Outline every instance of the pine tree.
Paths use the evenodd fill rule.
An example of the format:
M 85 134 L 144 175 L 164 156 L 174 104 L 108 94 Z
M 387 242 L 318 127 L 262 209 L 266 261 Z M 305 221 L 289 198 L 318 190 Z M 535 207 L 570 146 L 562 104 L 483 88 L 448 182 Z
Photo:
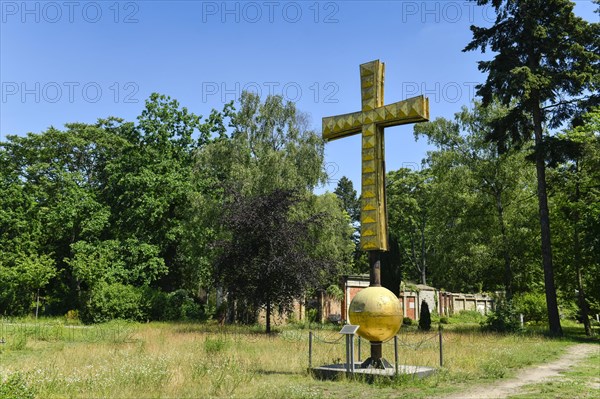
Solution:
M 501 149 L 528 143 L 533 133 L 538 196 L 541 237 L 541 249 L 550 333 L 557 336 L 562 334 L 558 310 L 553 268 L 549 209 L 548 208 L 546 180 L 546 156 L 551 142 L 545 133 L 545 129 L 555 129 L 590 105 L 598 101 L 600 58 L 600 24 L 587 22 L 573 14 L 574 3 L 567 0 L 478 0 L 479 5 L 492 4 L 497 15 L 494 25 L 488 28 L 472 26 L 473 38 L 463 51 L 481 49 L 482 53 L 489 47 L 495 54 L 490 61 L 479 61 L 479 70 L 488 73 L 486 82 L 478 86 L 477 93 L 482 97 L 484 106 L 490 105 L 497 96 L 504 105 L 512 107 L 507 115 L 497 119 L 489 139 L 498 143 Z

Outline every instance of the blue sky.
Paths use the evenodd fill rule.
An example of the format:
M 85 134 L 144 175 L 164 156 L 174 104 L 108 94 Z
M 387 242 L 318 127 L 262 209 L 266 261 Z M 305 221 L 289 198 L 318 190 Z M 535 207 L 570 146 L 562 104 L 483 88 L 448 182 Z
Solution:
M 475 63 L 485 56 L 477 52 L 461 53 L 471 36 L 469 25 L 489 25 L 494 19 L 493 9 L 464 1 L 114 1 L 2 1 L 0 5 L 0 140 L 7 135 L 43 131 L 50 126 L 61 127 L 68 122 L 95 122 L 99 117 L 116 116 L 132 121 L 143 109 L 145 99 L 154 91 L 169 95 L 194 112 L 205 116 L 237 97 L 244 88 L 260 92 L 263 97 L 272 92 L 296 102 L 299 109 L 310 114 L 313 128 L 320 132 L 322 117 L 357 111 L 360 107 L 359 64 L 377 59 L 386 63 L 385 102 L 390 103 L 423 93 L 430 98 L 431 117 L 449 117 L 473 99 L 474 86 L 484 80 Z M 318 191 L 334 190 L 337 179 L 344 175 L 350 177 L 360 192 L 360 136 L 354 136 L 326 144 L 326 159 L 332 182 Z M 414 142 L 411 125 L 386 129 L 386 162 L 388 170 L 406 167 L 417 169 L 427 150 L 425 141 Z M 589 21 L 599 21 L 592 1 L 577 1 L 575 12 Z

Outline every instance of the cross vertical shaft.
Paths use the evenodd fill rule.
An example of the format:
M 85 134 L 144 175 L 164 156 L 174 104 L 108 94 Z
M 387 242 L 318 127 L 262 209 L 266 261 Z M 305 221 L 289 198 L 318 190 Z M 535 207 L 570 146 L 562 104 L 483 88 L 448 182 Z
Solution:
M 388 250 L 387 218 L 385 202 L 384 136 L 382 127 L 377 125 L 374 118 L 363 118 L 362 133 L 362 183 L 361 216 L 361 242 L 363 250 Z M 362 111 L 367 114 L 384 105 L 384 64 L 377 60 L 360 66 Z

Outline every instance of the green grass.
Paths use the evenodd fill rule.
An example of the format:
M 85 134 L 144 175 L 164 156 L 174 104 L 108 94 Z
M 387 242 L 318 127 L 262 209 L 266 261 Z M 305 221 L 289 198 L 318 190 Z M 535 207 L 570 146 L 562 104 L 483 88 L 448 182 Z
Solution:
M 91 326 L 67 325 L 62 320 L 45 320 L 38 323 L 27 320 L 10 323 L 0 321 L 0 334 L 7 342 L 0 345 L 0 379 L 4 390 L 21 390 L 18 396 L 0 395 L 0 399 L 16 397 L 61 398 L 117 397 L 122 398 L 196 398 L 200 397 L 275 398 L 396 397 L 401 391 L 403 396 L 416 398 L 441 395 L 500 378 L 512 377 L 519 368 L 556 359 L 572 339 L 551 339 L 536 333 L 513 335 L 483 333 L 473 326 L 453 324 L 443 332 L 444 368 L 439 368 L 439 351 L 437 331 L 423 333 L 411 328 L 402 328 L 399 338 L 400 363 L 433 367 L 439 370 L 432 376 L 422 380 L 404 377 L 393 380 L 378 380 L 371 384 L 348 380 L 331 382 L 315 380 L 307 373 L 308 359 L 308 329 L 304 327 L 280 327 L 276 334 L 264 335 L 260 327 L 230 326 L 223 327 L 216 324 L 164 323 L 137 324 L 117 322 Z M 343 361 L 345 350 L 336 326 L 314 329 L 313 365 L 329 364 Z M 384 357 L 393 362 L 394 357 L 393 344 L 384 343 Z M 362 341 L 362 360 L 369 354 L 368 342 Z

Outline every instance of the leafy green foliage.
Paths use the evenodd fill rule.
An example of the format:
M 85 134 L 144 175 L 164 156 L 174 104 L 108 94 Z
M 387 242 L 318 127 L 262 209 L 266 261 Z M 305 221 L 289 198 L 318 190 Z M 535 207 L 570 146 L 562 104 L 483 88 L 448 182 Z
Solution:
M 163 258 L 159 257 L 159 249 L 155 246 L 133 239 L 129 239 L 124 242 L 116 240 L 110 240 L 94 243 L 79 241 L 72 245 L 73 257 L 66 262 L 72 267 L 74 276 L 82 284 L 91 287 L 101 282 L 131 284 L 140 286 L 150 284 L 168 272 Z
M 136 287 L 119 283 L 115 283 L 109 284 L 102 281 L 89 292 L 89 296 L 81 313 L 81 320 L 87 323 L 99 323 L 109 321 L 115 319 L 120 319 L 134 321 L 143 321 L 147 318 L 150 305 L 145 296 L 143 288 Z
M 512 302 L 504 300 L 497 301 L 495 310 L 488 315 L 485 321 L 481 323 L 483 329 L 490 331 L 501 332 L 516 332 L 521 330 L 520 320 L 517 312 Z
M 368 271 L 368 263 L 365 252 L 361 251 L 360 246 L 360 200 L 357 196 L 357 193 L 353 186 L 353 182 L 344 175 L 338 182 L 336 187 L 334 193 L 341 202 L 343 209 L 349 217 L 352 228 L 350 231 L 350 237 L 354 245 L 352 260 L 352 273 L 362 273 Z
M 333 193 L 315 197 L 309 193 L 316 185 L 325 181 L 323 162 L 323 140 L 308 128 L 307 117 L 279 96 L 268 97 L 264 103 L 255 95 L 244 92 L 236 112 L 230 103 L 221 112 L 213 110 L 205 120 L 167 96 L 152 93 L 136 123 L 110 117 L 91 125 L 76 123 L 67 125 L 64 131 L 53 128 L 39 134 L 29 134 L 25 137 L 9 136 L 0 146 L 0 253 L 0 313 L 18 315 L 28 313 L 34 295 L 44 295 L 49 313 L 65 314 L 68 310 L 79 310 L 83 321 L 94 322 L 118 318 L 137 320 L 152 318 L 164 320 L 201 318 L 206 316 L 198 293 L 210 290 L 214 281 L 214 265 L 219 252 L 214 243 L 227 237 L 232 233 L 223 227 L 223 203 L 229 201 L 228 188 L 238 188 L 247 195 L 265 195 L 277 189 L 300 190 L 303 204 L 294 210 L 296 220 L 313 218 L 319 213 L 322 224 L 309 232 L 317 238 L 309 250 L 315 259 L 327 255 L 338 270 L 347 270 L 352 262 L 349 223 Z
M 30 310 L 30 306 L 35 292 L 47 286 L 51 279 L 55 277 L 57 272 L 55 266 L 54 261 L 50 256 L 33 254 L 27 255 L 23 254 L 19 254 L 11 260 L 15 263 L 4 266 L 0 262 L 0 273 L 3 283 L 3 288 L 0 292 L 0 312 L 6 312 L 10 310 L 16 313 L 24 313 Z
M 520 294 L 514 297 L 513 302 L 514 309 L 517 314 L 523 314 L 524 318 L 524 321 L 541 322 L 547 321 L 547 312 L 546 308 L 545 295 L 539 292 L 529 292 Z
M 432 247 L 429 235 L 431 204 L 431 188 L 429 171 L 416 172 L 403 168 L 396 171 L 392 171 L 387 174 L 386 192 L 389 209 L 389 221 L 391 238 L 390 243 L 399 251 L 398 262 L 410 263 L 411 267 L 407 277 L 413 277 L 417 279 L 423 284 L 427 283 L 428 262 Z M 398 264 L 395 269 L 400 269 Z M 394 287 L 394 291 L 398 288 Z
M 492 4 L 496 12 L 496 22 L 490 27 L 471 27 L 473 38 L 463 51 L 481 49 L 482 53 L 489 47 L 495 54 L 492 59 L 479 62 L 479 70 L 489 73 L 485 83 L 477 86 L 477 93 L 482 96 L 484 106 L 488 106 L 497 97 L 509 110 L 507 114 L 498 116 L 491 122 L 492 130 L 487 138 L 497 144 L 501 152 L 513 147 L 518 148 L 534 139 L 533 157 L 536 166 L 542 261 L 550 332 L 554 335 L 562 335 L 556 295 L 546 177 L 546 165 L 548 154 L 559 153 L 571 146 L 565 146 L 558 140 L 548 138 L 546 129 L 556 129 L 571 118 L 577 117 L 599 101 L 600 37 L 600 23 L 589 23 L 573 13 L 574 3 L 568 0 L 555 0 L 549 3 L 536 0 L 511 1 L 493 0 L 479 0 L 478 5 Z M 551 150 L 558 143 L 560 148 Z
M 330 297 L 340 301 L 343 299 L 344 293 L 337 284 L 333 284 L 328 287 L 327 286 L 326 292 Z
M 151 251 L 161 258 L 168 269 L 168 274 L 161 273 L 160 287 L 170 291 L 190 283 L 187 273 L 192 267 L 193 260 L 188 248 L 182 244 L 185 240 L 190 197 L 200 189 L 192 184 L 193 151 L 207 143 L 210 128 L 200 123 L 200 117 L 167 96 L 152 94 L 146 102 L 146 106 L 134 127 L 122 126 L 120 134 L 127 138 L 128 143 L 121 157 L 114 159 L 107 167 L 109 200 L 114 214 L 113 219 L 114 237 L 120 241 L 136 240 L 141 244 L 147 244 L 144 251 Z
M 266 194 L 276 189 L 298 189 L 311 191 L 316 185 L 325 181 L 323 162 L 324 143 L 316 133 L 308 129 L 306 117 L 299 112 L 291 101 L 284 104 L 282 96 L 268 96 L 264 102 L 254 93 L 244 92 L 240 97 L 239 110 L 229 113 L 233 130 L 228 140 L 223 139 L 216 141 L 216 148 L 210 146 L 200 154 L 206 156 L 204 163 L 209 163 L 210 168 L 218 167 L 223 176 L 219 184 L 225 184 L 245 194 Z
M 237 267 L 256 267 L 238 261 L 223 265 L 223 251 L 214 246 L 214 242 L 244 241 L 246 253 L 267 259 L 270 253 L 256 253 L 270 240 L 276 247 L 282 244 L 273 237 L 260 242 L 250 236 L 261 230 L 263 234 L 277 234 L 279 224 L 269 226 L 272 210 L 262 207 L 250 210 L 244 207 L 254 222 L 239 229 L 231 224 L 231 217 L 243 218 L 247 215 L 235 216 L 238 211 L 222 205 L 226 203 L 234 205 L 260 198 L 264 200 L 278 192 L 295 192 L 294 206 L 284 212 L 291 221 L 314 221 L 299 230 L 299 234 L 312 236 L 310 246 L 305 242 L 297 243 L 310 259 L 328 259 L 332 268 L 341 271 L 351 268 L 352 229 L 348 215 L 344 215 L 340 201 L 332 193 L 316 196 L 310 193 L 316 185 L 325 181 L 323 162 L 323 141 L 315 132 L 308 129 L 306 117 L 297 111 L 293 103 L 284 103 L 282 96 L 268 96 L 264 102 L 254 93 L 242 93 L 238 110 L 228 109 L 223 114 L 230 119 L 232 130 L 229 135 L 225 128 L 219 129 L 217 138 L 196 151 L 195 181 L 205 186 L 203 192 L 193 199 L 194 214 L 187 230 L 200 239 L 192 242 L 197 249 L 217 260 L 217 273 L 219 284 L 225 284 L 228 294 L 228 302 L 233 308 L 234 298 L 238 301 L 238 308 L 246 307 L 249 312 L 234 312 L 241 320 L 251 321 L 259 306 L 274 306 L 262 296 L 269 294 L 266 285 L 269 278 L 274 278 L 274 284 L 281 284 L 281 279 L 270 272 L 262 274 L 259 287 L 254 280 L 237 280 L 232 275 Z M 312 289 L 323 288 L 335 280 L 334 273 L 322 273 L 319 279 L 309 277 Z M 212 282 L 213 266 L 209 261 L 202 265 L 208 284 Z M 286 300 L 278 304 L 282 310 L 288 307 L 291 296 L 285 293 Z M 244 294 L 244 299 L 239 299 L 240 291 L 257 292 L 255 296 Z M 296 288 L 302 292 L 309 286 L 303 282 Z M 290 280 L 298 273 L 287 268 Z M 298 250 L 294 248 L 289 256 L 297 256 Z M 281 262 L 288 262 L 280 258 L 281 267 L 289 267 Z M 220 119 L 216 125 L 225 126 Z M 305 274 L 309 266 L 303 266 Z
M 600 300 L 598 289 L 600 289 L 600 254 L 597 243 L 600 230 L 598 205 L 600 198 L 597 183 L 600 179 L 600 140 L 598 134 L 600 130 L 600 109 L 596 108 L 582 116 L 580 124 L 567 130 L 559 136 L 560 140 L 570 143 L 577 150 L 565 156 L 549 173 L 549 181 L 554 190 L 551 204 L 555 217 L 553 222 L 559 232 L 554 240 L 554 245 L 557 262 L 563 266 L 557 270 L 557 284 L 563 293 L 577 292 L 578 317 L 585 325 L 587 334 L 591 336 L 591 328 L 589 318 L 590 313 L 598 313 Z
M 201 318 L 203 314 L 201 307 L 193 298 L 187 290 L 180 289 L 168 294 L 167 297 L 166 306 L 163 308 L 164 312 L 163 320 L 197 320 Z
M 347 212 L 350 218 L 353 223 L 358 223 L 360 218 L 360 201 L 357 197 L 357 193 L 353 186 L 353 182 L 344 175 L 338 182 L 336 187 L 334 193 L 342 202 L 343 209 Z
M 450 319 L 454 323 L 479 323 L 485 319 L 484 315 L 478 311 L 474 310 L 462 310 L 456 314 L 452 315 Z
M 430 144 L 434 144 L 437 149 L 429 151 L 422 171 L 399 170 L 388 174 L 388 199 L 391 231 L 397 235 L 401 250 L 407 256 L 402 260 L 411 264 L 406 273 L 406 278 L 423 280 L 423 271 L 427 272 L 428 280 L 435 286 L 454 291 L 493 291 L 504 288 L 507 292 L 527 290 L 536 276 L 537 254 L 532 248 L 535 244 L 535 222 L 536 210 L 531 201 L 534 183 L 533 169 L 524 159 L 524 155 L 515 151 L 500 154 L 497 145 L 487 142 L 485 138 L 490 129 L 490 122 L 495 116 L 504 114 L 507 109 L 496 103 L 485 108 L 476 102 L 471 110 L 465 107 L 451 120 L 439 118 L 432 122 L 415 125 L 415 138 L 425 136 Z

